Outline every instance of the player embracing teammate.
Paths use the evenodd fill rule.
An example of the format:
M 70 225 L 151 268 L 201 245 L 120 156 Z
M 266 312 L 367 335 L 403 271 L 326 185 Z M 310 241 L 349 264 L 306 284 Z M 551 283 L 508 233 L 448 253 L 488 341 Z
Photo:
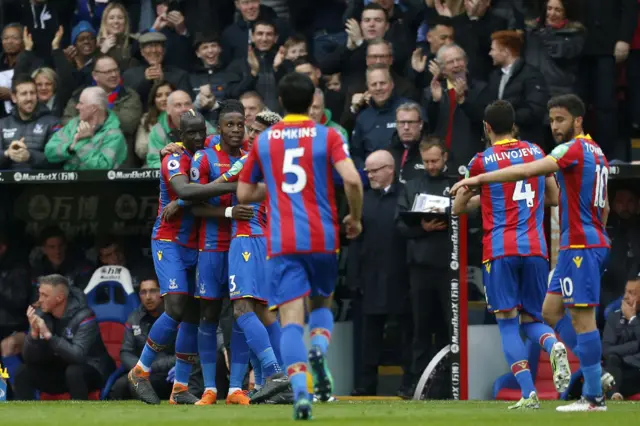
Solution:
M 541 176 L 549 176 L 556 173 L 560 187 L 559 210 L 561 234 L 558 261 L 542 306 L 542 315 L 548 324 L 554 327 L 564 342 L 578 356 L 584 379 L 583 393 L 581 399 L 574 403 L 556 408 L 561 412 L 592 411 L 606 411 L 603 393 L 601 362 L 602 350 L 600 337 L 596 324 L 595 307 L 599 304 L 600 290 L 600 280 L 609 254 L 610 242 L 605 229 L 609 208 L 607 189 L 609 166 L 601 149 L 582 129 L 585 108 L 583 103 L 576 95 L 562 95 L 550 99 L 548 106 L 552 133 L 558 145 L 551 154 L 539 159 L 534 156 L 508 156 L 510 163 L 503 163 L 503 167 L 486 168 L 454 185 L 451 192 L 456 196 L 456 203 L 463 208 L 472 198 L 471 190 L 481 187 L 483 197 L 495 197 L 500 188 L 517 187 L 520 191 L 515 192 L 512 199 L 535 200 L 530 193 L 534 190 L 530 182 Z M 511 216 L 514 220 L 521 217 L 514 212 Z M 530 385 L 524 382 L 519 380 L 521 387 Z M 530 402 L 523 405 L 533 407 L 537 405 Z M 497 188 L 487 194 L 486 188 Z M 565 313 L 565 307 L 569 310 L 570 316 Z

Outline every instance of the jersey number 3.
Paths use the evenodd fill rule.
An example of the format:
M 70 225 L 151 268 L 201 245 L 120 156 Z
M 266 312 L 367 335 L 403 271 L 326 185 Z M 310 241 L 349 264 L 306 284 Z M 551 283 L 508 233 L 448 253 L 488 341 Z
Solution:
M 282 182 L 281 188 L 284 193 L 293 194 L 301 192 L 305 187 L 307 183 L 307 175 L 303 167 L 298 164 L 294 164 L 294 160 L 300 158 L 304 155 L 304 147 L 294 148 L 286 149 L 284 153 L 283 168 L 283 174 L 291 174 L 295 175 L 295 182 L 293 183 Z
M 532 208 L 534 205 L 534 201 L 536 193 L 532 188 L 531 184 L 527 183 L 523 180 L 524 181 L 516 181 L 515 186 L 514 192 L 512 198 L 513 201 L 526 201 L 527 207 Z

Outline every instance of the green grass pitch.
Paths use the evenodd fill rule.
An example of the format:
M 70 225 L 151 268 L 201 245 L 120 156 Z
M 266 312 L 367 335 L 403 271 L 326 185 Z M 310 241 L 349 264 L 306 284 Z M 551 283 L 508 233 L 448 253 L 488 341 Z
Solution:
M 506 402 L 413 402 L 395 401 L 390 402 L 337 402 L 326 404 L 315 404 L 312 423 L 316 425 L 386 425 L 409 426 L 413 425 L 480 426 L 502 426 L 506 425 L 531 426 L 577 425 L 582 426 L 606 426 L 610 424 L 621 426 L 640 424 L 640 403 L 608 403 L 609 412 L 577 413 L 559 413 L 555 411 L 558 402 L 542 402 L 541 410 L 521 412 L 508 411 Z M 0 426 L 16 425 L 43 426 L 67 425 L 72 426 L 91 426 L 95 425 L 116 426 L 178 425 L 193 426 L 202 425 L 210 426 L 229 425 L 238 426 L 251 425 L 255 426 L 291 424 L 292 406 L 226 406 L 220 403 L 212 407 L 175 407 L 164 403 L 159 406 L 148 406 L 138 402 L 55 402 L 9 403 L 0 404 Z

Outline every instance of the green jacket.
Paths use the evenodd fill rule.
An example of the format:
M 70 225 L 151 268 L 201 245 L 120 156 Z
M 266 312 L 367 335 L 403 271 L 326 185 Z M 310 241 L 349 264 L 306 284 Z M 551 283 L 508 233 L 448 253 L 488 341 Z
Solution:
M 73 142 L 79 123 L 79 117 L 74 118 L 61 129 L 55 133 L 45 146 L 45 156 L 50 163 L 64 163 L 64 170 L 80 170 L 113 169 L 118 168 L 127 158 L 127 147 L 124 135 L 120 129 L 120 122 L 114 113 L 108 111 L 107 119 L 104 123 L 92 137 L 79 140 L 73 153 L 68 152 L 68 148 Z
M 322 124 L 327 127 L 332 128 L 342 135 L 346 144 L 350 143 L 349 142 L 349 136 L 347 131 L 340 125 L 336 122 L 332 121 L 332 112 L 328 109 L 324 109 L 324 119 Z
M 169 126 L 167 113 L 165 111 L 159 115 L 157 123 L 151 128 L 149 136 L 149 146 L 146 161 L 146 168 L 160 168 L 161 163 L 160 152 L 165 146 L 172 142 L 176 142 L 179 140 L 173 140 L 171 137 L 172 130 Z M 207 136 L 217 134 L 217 129 L 208 122 L 206 122 Z

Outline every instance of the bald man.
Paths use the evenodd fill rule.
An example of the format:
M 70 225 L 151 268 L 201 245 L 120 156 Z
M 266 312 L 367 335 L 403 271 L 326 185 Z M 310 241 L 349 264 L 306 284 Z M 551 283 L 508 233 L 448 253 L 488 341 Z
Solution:
M 108 109 L 108 100 L 106 92 L 101 88 L 96 86 L 87 88 L 82 91 L 77 106 L 78 116 L 69 121 L 64 127 L 54 134 L 45 147 L 45 156 L 50 163 L 63 163 L 64 170 L 81 170 L 114 169 L 120 167 L 125 161 L 127 157 L 127 146 L 125 138 L 120 128 L 120 122 L 116 115 Z
M 361 237 L 349 247 L 349 281 L 356 290 L 356 304 L 362 307 L 361 314 L 356 317 L 356 328 L 362 327 L 362 331 L 356 330 L 354 335 L 363 337 L 355 341 L 357 365 L 362 367 L 353 392 L 354 396 L 376 395 L 377 381 L 377 370 L 380 363 L 385 325 L 390 318 L 396 318 L 401 325 L 401 329 L 405 331 L 403 348 L 410 348 L 410 324 L 406 301 L 408 297 L 408 277 L 406 271 L 406 243 L 394 223 L 400 184 L 395 182 L 394 173 L 394 161 L 392 156 L 387 150 L 379 150 L 371 153 L 365 160 L 365 168 L 371 187 L 364 193 L 363 210 L 363 231 Z M 410 395 L 410 365 L 407 361 L 403 386 L 399 391 L 400 395 Z M 410 352 L 403 359 L 410 360 Z
M 164 147 L 171 143 L 176 143 L 181 141 L 180 134 L 178 130 L 181 115 L 193 108 L 193 103 L 191 97 L 187 92 L 180 90 L 176 90 L 170 94 L 167 100 L 167 114 L 160 116 L 157 123 L 151 129 L 149 136 L 149 149 L 147 154 L 145 167 L 150 168 L 160 168 L 161 160 L 161 152 Z M 207 134 L 208 136 L 216 133 L 216 128 L 206 121 Z

